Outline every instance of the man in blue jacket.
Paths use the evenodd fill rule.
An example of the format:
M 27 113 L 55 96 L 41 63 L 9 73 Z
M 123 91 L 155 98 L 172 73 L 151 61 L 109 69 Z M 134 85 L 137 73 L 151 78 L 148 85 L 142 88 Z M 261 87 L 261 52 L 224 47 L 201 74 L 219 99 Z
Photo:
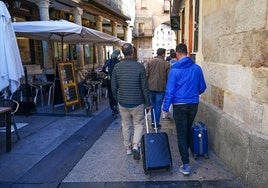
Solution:
M 191 128 L 197 112 L 198 111 L 199 95 L 203 93 L 206 89 L 206 85 L 201 67 L 193 62 L 190 57 L 187 57 L 187 46 L 184 44 L 179 44 L 176 48 L 176 55 L 178 60 L 171 68 L 168 77 L 166 88 L 164 101 L 163 106 L 163 113 L 166 115 L 170 114 L 168 113 L 170 105 L 173 105 L 173 116 L 176 125 L 178 146 L 181 158 L 183 164 L 180 168 L 180 172 L 185 175 L 190 175 L 189 158 L 189 154 L 188 150 L 191 144 Z

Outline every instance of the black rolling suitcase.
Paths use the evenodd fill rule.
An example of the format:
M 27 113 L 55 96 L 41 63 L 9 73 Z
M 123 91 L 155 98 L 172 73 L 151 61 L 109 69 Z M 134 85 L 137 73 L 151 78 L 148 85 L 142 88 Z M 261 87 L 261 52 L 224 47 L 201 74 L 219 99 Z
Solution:
M 144 134 L 142 138 L 141 144 L 144 173 L 146 174 L 150 173 L 154 171 L 163 170 L 171 171 L 172 169 L 172 160 L 169 143 L 168 137 L 167 133 L 163 132 L 157 132 L 156 125 L 155 126 L 155 132 L 153 133 L 149 133 L 148 123 L 147 116 L 147 112 L 145 109 L 145 113 L 146 129 L 147 133 Z M 153 109 L 152 112 L 154 113 Z

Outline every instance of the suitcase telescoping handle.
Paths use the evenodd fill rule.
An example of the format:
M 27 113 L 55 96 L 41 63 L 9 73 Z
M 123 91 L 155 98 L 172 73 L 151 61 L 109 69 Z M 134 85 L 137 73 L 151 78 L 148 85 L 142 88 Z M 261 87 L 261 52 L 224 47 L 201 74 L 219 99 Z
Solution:
M 148 118 L 147 108 L 146 110 L 145 108 L 145 118 L 146 128 L 146 132 L 149 133 Z M 153 108 L 151 111 L 152 114 L 153 112 L 153 116 L 154 120 L 155 120 L 156 120 L 155 116 L 155 112 Z M 155 128 L 154 127 L 156 134 L 157 132 L 157 127 L 156 123 L 154 124 Z M 157 121 L 153 121 L 155 122 Z

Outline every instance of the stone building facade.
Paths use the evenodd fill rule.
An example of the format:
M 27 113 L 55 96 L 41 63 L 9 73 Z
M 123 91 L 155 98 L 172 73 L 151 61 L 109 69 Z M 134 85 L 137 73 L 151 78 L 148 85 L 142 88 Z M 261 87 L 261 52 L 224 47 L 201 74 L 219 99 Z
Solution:
M 138 1 L 135 1 L 135 18 L 133 30 L 133 43 L 137 50 L 137 55 L 138 61 L 141 61 L 146 64 L 148 62 L 153 58 L 153 48 L 152 46 L 154 34 L 155 29 L 162 24 L 168 24 L 169 26 L 170 14 L 170 1 L 168 0 L 142 0 Z M 163 48 L 167 48 L 164 46 L 159 46 L 159 48 L 161 47 Z M 138 53 L 142 51 L 142 54 Z
M 183 1 L 183 11 L 177 13 L 181 16 L 182 26 L 183 30 L 178 34 L 178 42 L 182 42 L 181 33 L 184 33 L 183 42 L 190 46 L 194 46 L 197 41 L 199 46 L 195 52 L 193 47 L 189 52 L 195 54 L 196 62 L 202 66 L 207 84 L 207 89 L 202 98 L 196 120 L 201 120 L 207 124 L 209 135 L 209 143 L 210 147 L 223 162 L 228 165 L 233 172 L 238 176 L 247 187 L 266 187 L 268 183 L 268 101 L 268 0 L 231 0 L 219 1 L 209 0 L 203 1 L 195 0 Z M 194 10 L 198 2 L 199 7 L 198 34 L 198 41 L 194 40 L 190 30 L 197 28 L 191 20 L 197 11 Z

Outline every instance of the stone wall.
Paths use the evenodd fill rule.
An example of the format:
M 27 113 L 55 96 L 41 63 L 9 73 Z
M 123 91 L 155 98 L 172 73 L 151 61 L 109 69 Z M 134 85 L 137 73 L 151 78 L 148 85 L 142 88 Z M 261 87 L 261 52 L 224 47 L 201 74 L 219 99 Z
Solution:
M 245 128 L 244 127 L 243 123 L 232 117 L 213 105 L 209 103 L 202 101 L 200 103 L 198 113 L 195 120 L 201 120 L 207 125 L 209 142 L 209 147 L 233 172 L 247 187 L 256 188 L 262 188 L 267 186 L 268 182 L 267 176 L 268 168 L 268 150 L 267 146 L 268 142 L 268 136 L 261 134 L 256 133 Z
M 207 0 L 202 3 L 202 32 L 200 37 L 202 44 L 202 59 L 196 61 L 200 63 L 203 69 L 208 88 L 202 96 L 203 102 L 200 106 L 199 112 L 197 118 L 205 122 L 208 126 L 211 148 L 241 179 L 248 187 L 264 187 L 268 182 L 267 178 L 268 166 L 268 76 L 268 0 L 227 0 L 221 1 Z

